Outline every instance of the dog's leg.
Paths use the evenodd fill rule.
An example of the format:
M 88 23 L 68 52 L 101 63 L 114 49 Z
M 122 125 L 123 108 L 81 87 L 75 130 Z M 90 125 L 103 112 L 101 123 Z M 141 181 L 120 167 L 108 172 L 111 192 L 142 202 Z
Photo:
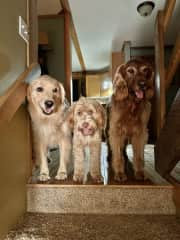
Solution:
M 146 130 L 144 131 L 143 131 L 141 135 L 136 135 L 132 137 L 133 156 L 133 162 L 135 174 L 135 178 L 138 180 L 144 180 L 144 148 L 147 141 L 148 135 Z
M 74 165 L 74 171 L 73 180 L 76 182 L 78 182 L 82 183 L 84 178 L 84 150 L 82 144 L 83 143 L 79 143 L 78 144 L 77 139 L 76 139 L 73 144 L 73 149 Z
M 95 182 L 99 183 L 103 181 L 101 174 L 101 158 L 100 160 L 101 154 L 101 141 L 97 141 L 99 142 L 94 142 L 89 144 L 90 160 L 90 173 L 93 180 Z
M 125 171 L 125 161 L 123 152 L 125 143 L 125 138 L 126 137 L 117 135 L 118 136 L 114 136 L 113 141 L 110 142 L 112 153 L 112 165 L 114 172 L 115 176 L 114 177 L 115 181 L 122 182 L 126 181 L 127 179 L 127 177 Z
M 71 152 L 71 142 L 70 138 L 67 137 L 67 138 L 64 137 L 62 141 L 61 140 L 59 145 L 60 151 L 60 159 L 59 168 L 57 172 L 57 174 L 55 178 L 58 180 L 63 180 L 67 179 L 67 167 L 69 160 L 70 162 Z
M 37 158 L 41 159 L 40 160 L 40 171 L 39 180 L 42 181 L 48 181 L 50 179 L 49 174 L 48 164 L 47 159 L 47 153 L 48 149 L 42 144 L 40 143 L 38 147 L 38 150 L 36 147 L 36 152 L 37 156 L 36 154 Z

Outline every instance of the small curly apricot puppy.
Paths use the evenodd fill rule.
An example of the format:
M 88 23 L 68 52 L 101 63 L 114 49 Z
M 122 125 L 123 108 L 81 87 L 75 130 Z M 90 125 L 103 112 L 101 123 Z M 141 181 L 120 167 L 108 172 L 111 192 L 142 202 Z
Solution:
M 125 181 L 127 178 L 125 171 L 125 161 L 123 151 L 125 147 L 127 142 L 131 142 L 133 149 L 133 162 L 135 174 L 135 178 L 139 180 L 144 180 L 144 147 L 147 141 L 148 137 L 147 125 L 149 120 L 151 109 L 151 104 L 149 100 L 153 97 L 154 91 L 154 73 L 152 65 L 144 60 L 138 59 L 134 59 L 136 60 L 131 60 L 125 64 L 120 65 L 117 69 L 113 81 L 113 87 L 114 91 L 112 97 L 111 103 L 109 137 L 110 146 L 112 153 L 112 164 L 115 176 L 113 177 L 117 181 Z
M 46 181 L 50 179 L 48 165 L 47 160 L 48 152 L 48 148 L 59 146 L 60 150 L 60 155 L 61 157 L 59 167 L 56 178 L 58 180 L 63 180 L 67 178 L 67 164 L 69 160 L 71 151 L 71 132 L 65 120 L 65 116 L 67 111 L 67 107 L 65 103 L 65 92 L 63 87 L 61 83 L 49 76 L 45 75 L 33 81 L 28 87 L 27 93 L 28 103 L 28 109 L 31 117 L 32 123 L 36 163 L 40 165 L 40 170 L 39 181 Z
M 85 174 L 89 172 L 94 182 L 101 182 L 102 180 L 100 166 L 101 143 L 102 131 L 105 126 L 106 122 L 106 117 L 104 108 L 102 107 L 100 103 L 94 100 L 82 97 L 71 106 L 69 113 L 68 120 L 73 131 L 73 149 L 74 167 L 74 171 L 73 180 L 77 182 L 84 182 L 84 178 L 86 178 Z M 89 149 L 90 160 L 89 161 L 89 168 L 87 172 L 86 167 L 85 156 L 86 148 L 87 146 Z

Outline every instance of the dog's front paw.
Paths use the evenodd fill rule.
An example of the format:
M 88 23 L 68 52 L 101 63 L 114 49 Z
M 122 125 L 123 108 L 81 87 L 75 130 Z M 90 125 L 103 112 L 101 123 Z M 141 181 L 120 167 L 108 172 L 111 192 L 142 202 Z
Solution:
M 114 180 L 118 182 L 123 182 L 127 181 L 127 175 L 124 173 L 118 172 L 120 173 L 116 173 L 114 177 Z
M 73 181 L 80 183 L 84 183 L 83 182 L 84 175 L 80 174 L 74 174 L 73 179 Z
M 56 175 L 55 179 L 58 180 L 66 180 L 67 178 L 67 173 L 65 172 L 60 172 Z
M 144 181 L 145 180 L 145 176 L 143 171 L 139 171 L 135 172 L 135 179 L 139 181 Z
M 44 182 L 50 180 L 50 178 L 49 174 L 45 173 L 41 173 L 38 178 L 40 182 L 41 181 Z
M 92 179 L 94 183 L 103 183 L 103 177 L 100 175 L 91 175 Z

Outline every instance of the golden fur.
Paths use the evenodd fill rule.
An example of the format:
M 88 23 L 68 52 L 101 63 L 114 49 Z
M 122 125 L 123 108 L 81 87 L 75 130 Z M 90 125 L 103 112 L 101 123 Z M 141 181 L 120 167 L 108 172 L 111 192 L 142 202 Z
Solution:
M 71 106 L 68 116 L 68 120 L 71 127 L 73 131 L 73 147 L 74 169 L 74 173 L 73 180 L 77 182 L 82 182 L 85 178 L 89 171 L 92 178 L 95 182 L 101 182 L 102 180 L 100 169 L 101 140 L 102 130 L 104 129 L 106 122 L 106 117 L 105 112 L 101 104 L 94 100 L 88 99 L 81 97 L 78 101 Z M 85 147 L 89 147 L 90 158 L 89 163 L 89 169 L 86 169 L 85 164 L 86 166 L 85 157 Z
M 152 98 L 154 91 L 153 83 L 154 77 L 154 72 L 152 67 L 150 63 L 148 63 L 141 59 L 137 60 L 132 60 L 127 63 L 122 65 L 117 68 L 113 81 L 113 85 L 114 91 L 112 97 L 110 115 L 109 140 L 110 146 L 112 153 L 112 164 L 114 172 L 114 176 L 115 180 L 120 181 L 125 181 L 127 178 L 125 171 L 125 160 L 123 155 L 123 151 L 127 142 L 131 142 L 133 149 L 133 162 L 135 174 L 136 179 L 144 179 L 144 146 L 147 141 L 148 137 L 147 124 L 150 116 L 151 106 L 149 99 Z
M 40 164 L 40 170 L 39 181 L 46 181 L 51 178 L 49 176 L 49 171 L 47 161 L 48 148 L 58 146 L 60 149 L 60 154 L 61 158 L 59 168 L 57 174 L 56 179 L 63 180 L 67 178 L 67 164 L 69 160 L 71 148 L 71 133 L 64 119 L 66 110 L 66 107 L 64 102 L 65 98 L 65 94 L 64 89 L 61 83 L 54 79 L 46 75 L 44 75 L 37 79 L 32 82 L 28 87 L 27 93 L 28 103 L 28 109 L 31 117 L 32 123 L 34 143 L 34 147 L 36 162 Z

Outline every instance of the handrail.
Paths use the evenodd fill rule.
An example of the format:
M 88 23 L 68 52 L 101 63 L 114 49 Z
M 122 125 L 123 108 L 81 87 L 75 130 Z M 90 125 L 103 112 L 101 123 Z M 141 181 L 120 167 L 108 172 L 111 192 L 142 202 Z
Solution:
M 26 82 L 25 81 L 33 71 L 35 69 L 39 67 L 40 66 L 36 63 L 32 63 L 16 80 L 15 81 L 1 97 L 0 95 L 0 109 L 1 107 L 8 98 L 15 90 L 22 82 Z
M 11 120 L 17 110 L 24 100 L 26 96 L 26 91 L 28 83 L 34 79 L 40 76 L 40 72 L 41 73 L 39 65 L 36 63 L 32 63 L 16 80 L 8 90 L 1 96 L 0 97 L 0 124 L 5 123 L 3 122 L 9 121 Z
M 164 19 L 163 24 L 164 32 L 166 32 L 169 22 L 173 13 L 173 11 L 175 6 L 176 0 L 166 0 L 166 2 L 164 12 Z
M 167 0 L 166 3 L 164 10 L 158 11 L 158 12 L 155 25 L 155 64 L 156 68 L 155 81 L 156 104 L 156 125 L 157 129 L 156 131 L 157 137 L 159 136 L 161 128 L 163 127 L 166 111 L 166 84 L 165 71 L 164 50 L 164 36 L 166 31 L 175 6 L 176 0 Z
M 174 46 L 174 48 L 170 59 L 169 62 L 166 73 L 166 90 L 168 89 L 172 81 L 174 75 L 176 71 L 178 66 L 180 63 L 180 32 L 177 37 L 176 42 Z

